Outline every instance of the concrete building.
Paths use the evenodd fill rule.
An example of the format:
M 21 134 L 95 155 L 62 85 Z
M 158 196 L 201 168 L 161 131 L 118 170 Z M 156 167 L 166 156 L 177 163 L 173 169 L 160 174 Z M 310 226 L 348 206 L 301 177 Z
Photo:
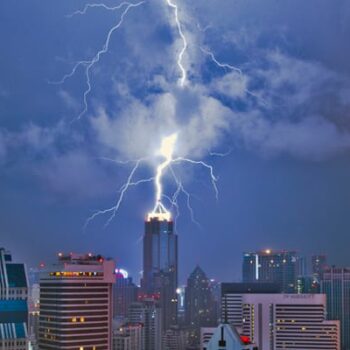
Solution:
M 162 350 L 162 334 L 163 334 L 161 309 L 159 307 L 158 302 L 153 299 L 145 299 L 145 300 L 138 302 L 133 303 L 129 306 L 128 319 L 131 324 L 137 325 L 142 324 L 142 350 Z
M 143 333 L 143 328 L 144 328 L 143 324 L 131 323 L 126 323 L 116 328 L 113 332 L 113 350 L 143 350 L 143 345 L 142 341 Z
M 340 350 L 340 328 L 339 321 L 326 321 L 326 296 L 322 294 L 245 294 L 243 297 L 243 334 L 257 344 L 260 350 L 298 350 Z
M 127 317 L 128 311 L 130 304 L 137 301 L 139 287 L 134 284 L 131 277 L 129 277 L 127 271 L 120 269 L 116 269 L 115 274 L 116 282 L 113 286 L 113 318 L 124 319 Z
M 244 253 L 242 271 L 243 282 L 271 282 L 279 284 L 282 292 L 287 293 L 292 293 L 296 292 L 296 281 L 298 269 L 298 257 L 295 251 L 275 251 L 268 249 L 259 251 Z
M 114 271 L 115 265 L 113 261 L 91 254 L 82 255 L 74 254 L 64 255 L 59 253 L 58 263 L 49 268 L 42 276 L 40 282 L 40 309 L 39 332 L 39 350 L 61 349 L 77 349 L 112 350 L 112 286 L 115 281 Z
M 28 327 L 28 307 L 27 303 L 28 297 L 28 281 L 25 266 L 23 263 L 19 263 L 13 262 L 11 253 L 0 247 L 0 349 L 17 350 L 23 350 L 27 349 Z
M 321 292 L 327 294 L 327 318 L 332 319 L 339 320 L 341 327 L 341 341 L 343 350 L 350 350 L 350 268 L 339 268 L 333 267 L 323 270 L 323 276 L 321 282 Z
M 240 330 L 242 327 L 242 314 L 243 294 L 264 294 L 268 293 L 271 294 L 280 293 L 280 286 L 276 284 L 272 283 L 221 283 L 221 321 L 228 323 L 234 326 Z
M 178 238 L 173 229 L 173 222 L 170 214 L 160 202 L 159 202 L 152 212 L 148 214 L 145 224 L 145 232 L 143 240 L 143 267 L 142 290 L 145 295 L 158 295 L 160 306 L 162 310 L 162 325 L 164 330 L 168 329 L 173 325 L 177 325 L 177 294 L 176 292 L 178 284 Z

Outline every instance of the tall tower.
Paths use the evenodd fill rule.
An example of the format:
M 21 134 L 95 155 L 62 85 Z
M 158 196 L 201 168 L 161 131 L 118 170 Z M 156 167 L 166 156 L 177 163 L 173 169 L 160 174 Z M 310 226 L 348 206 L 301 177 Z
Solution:
M 169 213 L 160 201 L 156 206 L 152 212 L 148 214 L 145 223 L 145 232 L 143 242 L 143 271 L 142 288 L 144 293 L 159 298 L 160 306 L 162 310 L 162 323 L 165 331 L 177 323 L 177 296 L 176 291 L 178 283 L 178 238 L 173 229 L 173 223 L 170 212 Z

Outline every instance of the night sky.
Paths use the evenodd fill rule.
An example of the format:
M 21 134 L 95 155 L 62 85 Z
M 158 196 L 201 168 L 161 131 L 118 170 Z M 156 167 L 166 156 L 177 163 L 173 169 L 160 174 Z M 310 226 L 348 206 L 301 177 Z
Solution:
M 180 73 L 177 60 L 182 43 L 174 19 L 174 11 L 165 0 L 150 0 L 128 12 L 121 27 L 112 34 L 109 50 L 91 70 L 91 92 L 87 97 L 88 111 L 78 119 L 83 107 L 83 92 L 87 88 L 83 65 L 63 84 L 52 84 L 71 71 L 78 60 L 91 60 L 102 47 L 109 29 L 119 21 L 123 8 L 112 12 L 101 8 L 88 9 L 86 15 L 66 16 L 84 7 L 87 2 L 71 0 L 1 0 L 0 8 L 0 245 L 12 251 L 16 259 L 26 262 L 29 267 L 54 261 L 57 252 L 96 252 L 113 258 L 137 280 L 142 266 L 142 235 L 145 215 L 154 206 L 154 188 L 151 182 L 129 190 L 115 218 L 105 227 L 108 216 L 99 216 L 83 229 L 86 219 L 97 210 L 113 206 L 118 196 L 118 190 L 130 173 L 133 163 L 117 164 L 104 158 L 122 161 L 151 157 L 139 170 L 137 179 L 151 177 L 159 159 L 153 156 L 162 138 L 173 132 L 180 133 L 175 155 L 204 161 L 214 166 L 219 194 L 217 201 L 206 168 L 175 164 L 174 169 L 192 196 L 192 205 L 198 225 L 192 222 L 184 195 L 179 198 L 180 216 L 178 220 L 180 281 L 184 281 L 198 263 L 210 277 L 223 281 L 240 280 L 242 252 L 261 248 L 292 249 L 304 254 L 327 253 L 332 264 L 350 265 L 348 250 L 350 242 L 350 78 L 350 2 L 346 0 L 178 0 L 179 16 L 188 44 L 183 60 L 188 76 L 186 85 L 182 89 L 178 82 Z M 176 190 L 168 172 L 163 181 L 166 193 L 170 195 Z M 219 62 L 238 68 L 220 67 L 212 60 L 209 50 Z M 225 157 L 209 156 L 211 152 L 229 153 Z M 106 1 L 106 5 L 115 6 L 120 2 Z

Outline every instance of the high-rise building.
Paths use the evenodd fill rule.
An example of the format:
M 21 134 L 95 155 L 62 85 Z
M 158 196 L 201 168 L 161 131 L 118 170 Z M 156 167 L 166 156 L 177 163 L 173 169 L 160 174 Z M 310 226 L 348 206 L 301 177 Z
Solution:
M 144 299 L 143 301 L 132 303 L 129 307 L 128 318 L 130 323 L 136 325 L 142 324 L 142 350 L 162 350 L 162 332 L 163 334 L 162 323 L 161 310 L 158 305 L 157 301 L 153 299 Z
M 321 282 L 321 292 L 327 294 L 327 318 L 332 319 L 339 320 L 341 325 L 341 330 L 342 350 L 350 350 L 350 268 L 341 268 L 333 267 L 324 270 Z
M 299 276 L 297 279 L 297 293 L 300 294 L 316 293 L 320 293 L 320 284 L 318 280 L 315 276 Z
M 177 296 L 176 292 L 178 283 L 178 238 L 173 229 L 173 224 L 170 213 L 165 209 L 163 205 L 159 202 L 153 212 L 149 213 L 145 223 L 145 232 L 143 242 L 143 270 L 142 289 L 144 294 L 149 295 L 158 295 L 160 299 L 160 306 L 162 310 L 162 323 L 165 331 L 173 325 L 177 325 Z
M 11 253 L 0 247 L 0 349 L 19 350 L 23 350 L 27 349 L 28 312 L 27 297 L 28 299 L 28 282 L 25 267 L 23 263 L 17 263 L 12 261 Z
M 243 262 L 243 282 L 271 282 L 278 283 L 281 287 L 282 292 L 287 293 L 292 293 L 296 292 L 297 265 L 298 259 L 296 252 L 292 251 L 275 251 L 269 249 L 250 253 L 244 253 Z
M 113 332 L 113 350 L 143 350 L 143 329 L 144 325 L 140 323 L 126 323 L 117 327 Z
M 323 270 L 326 268 L 327 268 L 327 256 L 325 255 L 315 255 L 311 257 L 312 270 L 312 274 L 316 277 L 322 277 Z
M 280 285 L 273 283 L 221 283 L 221 321 L 228 323 L 234 326 L 240 330 L 242 327 L 242 318 L 243 320 L 242 312 L 243 298 L 244 294 L 267 294 L 265 293 L 273 294 L 280 293 Z
M 102 257 L 90 254 L 82 255 L 75 254 L 65 255 L 59 253 L 58 263 L 49 268 L 42 276 L 40 282 L 40 310 L 39 333 L 39 350 L 55 349 L 100 350 L 111 350 L 112 346 L 112 286 L 115 281 L 114 271 L 115 265 L 113 261 Z
M 177 326 L 173 326 L 164 333 L 163 338 L 163 343 L 162 350 L 186 350 L 187 348 L 187 341 L 188 335 L 187 330 L 184 329 Z
M 122 319 L 127 317 L 129 307 L 131 303 L 137 301 L 138 293 L 139 288 L 133 283 L 132 278 L 128 276 L 128 273 L 124 270 L 120 269 L 116 269 L 116 282 L 113 286 L 113 317 Z
M 256 343 L 260 350 L 294 350 L 298 349 L 307 350 L 340 350 L 340 336 L 339 321 L 326 321 L 326 296 L 322 294 L 245 294 L 243 297 L 243 334 Z
M 200 341 L 200 327 L 211 327 L 217 325 L 217 321 L 216 304 L 210 287 L 210 281 L 202 269 L 197 265 L 187 280 L 187 286 L 185 290 L 185 323 L 191 329 L 189 341 L 190 345 L 193 346 L 199 345 Z

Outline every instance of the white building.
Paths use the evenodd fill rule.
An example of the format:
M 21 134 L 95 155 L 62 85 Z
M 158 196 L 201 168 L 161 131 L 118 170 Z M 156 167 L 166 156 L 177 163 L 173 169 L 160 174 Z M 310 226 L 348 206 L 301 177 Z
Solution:
M 143 330 L 144 326 L 140 323 L 127 323 L 118 327 L 114 330 L 113 335 L 113 350 L 142 350 Z
M 252 343 L 248 337 L 240 336 L 236 330 L 235 327 L 228 324 L 221 324 L 216 328 L 214 329 L 209 341 L 202 345 L 201 349 L 204 350 L 258 350 L 258 348 Z M 207 327 L 207 336 L 210 332 Z
M 243 297 L 243 334 L 247 336 L 258 345 L 259 350 L 324 350 L 340 350 L 340 342 L 339 321 L 326 321 L 326 296 L 322 294 L 245 294 Z

